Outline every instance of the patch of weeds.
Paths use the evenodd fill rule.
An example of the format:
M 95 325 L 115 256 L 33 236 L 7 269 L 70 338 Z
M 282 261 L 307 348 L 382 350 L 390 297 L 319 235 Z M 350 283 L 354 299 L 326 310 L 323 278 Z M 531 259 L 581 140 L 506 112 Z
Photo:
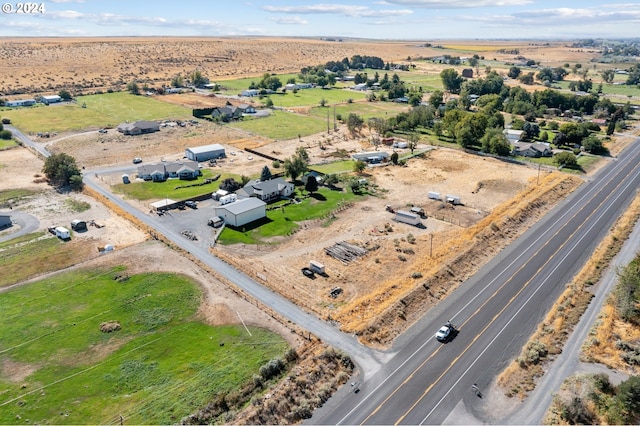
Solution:
M 169 309 L 163 308 L 153 308 L 151 309 L 147 309 L 141 310 L 135 320 L 136 323 L 140 324 L 145 326 L 147 330 L 151 330 L 165 325 L 170 322 L 173 317 L 172 313 Z
M 74 212 L 83 212 L 90 209 L 91 207 L 90 203 L 83 201 L 77 200 L 72 198 L 68 198 L 64 200 L 64 204 L 66 208 Z

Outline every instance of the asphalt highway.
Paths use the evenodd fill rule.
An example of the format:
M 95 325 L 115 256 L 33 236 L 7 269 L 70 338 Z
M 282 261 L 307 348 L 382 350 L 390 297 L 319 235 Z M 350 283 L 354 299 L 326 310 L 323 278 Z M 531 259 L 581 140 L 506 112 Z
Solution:
M 636 143 L 607 166 L 490 262 L 435 309 L 429 313 L 396 342 L 397 354 L 372 377 L 359 385 L 359 392 L 344 393 L 315 413 L 310 423 L 321 424 L 440 424 L 447 418 L 461 399 L 470 405 L 482 396 L 482 391 L 518 352 L 551 306 L 635 194 L 640 184 L 640 145 Z M 441 345 L 432 336 L 446 320 L 452 320 L 460 332 L 449 342 Z M 471 389 L 474 384 L 478 386 L 479 394 Z

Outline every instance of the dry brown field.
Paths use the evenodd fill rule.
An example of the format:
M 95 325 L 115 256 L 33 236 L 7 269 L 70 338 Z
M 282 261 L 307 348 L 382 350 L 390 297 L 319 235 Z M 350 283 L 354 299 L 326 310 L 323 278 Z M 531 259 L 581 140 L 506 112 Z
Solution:
M 453 56 L 470 56 L 474 54 L 501 61 L 514 61 L 517 55 L 510 53 L 499 53 L 501 49 L 519 49 L 519 55 L 540 61 L 542 65 L 557 66 L 569 62 L 587 63 L 598 52 L 570 48 L 563 42 L 538 43 L 505 41 L 482 42 L 441 41 L 429 43 L 443 48 L 423 47 L 427 41 L 379 41 L 346 39 L 340 43 L 310 38 L 259 38 L 245 37 L 209 38 L 187 37 L 154 37 L 114 38 L 0 38 L 0 55 L 3 59 L 3 72 L 0 78 L 0 97 L 26 93 L 39 94 L 53 94 L 64 88 L 74 94 L 81 93 L 88 94 L 109 89 L 124 90 L 127 83 L 135 79 L 152 87 L 168 86 L 176 74 L 186 75 L 195 70 L 200 70 L 213 82 L 236 78 L 257 76 L 266 72 L 275 73 L 298 72 L 303 66 L 311 66 L 357 54 L 378 56 L 387 62 L 407 63 L 408 58 L 428 57 L 449 54 Z

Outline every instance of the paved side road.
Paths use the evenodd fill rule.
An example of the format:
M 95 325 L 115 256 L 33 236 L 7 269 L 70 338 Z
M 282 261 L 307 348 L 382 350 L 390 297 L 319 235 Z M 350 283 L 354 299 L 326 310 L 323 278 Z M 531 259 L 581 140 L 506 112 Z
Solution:
M 20 228 L 18 231 L 14 231 L 0 237 L 0 242 L 8 241 L 12 239 L 35 231 L 39 228 L 40 224 L 39 220 L 35 217 L 27 213 L 16 210 L 10 210 L 2 213 L 8 213 L 11 217 L 15 224 L 13 226 L 17 226 Z

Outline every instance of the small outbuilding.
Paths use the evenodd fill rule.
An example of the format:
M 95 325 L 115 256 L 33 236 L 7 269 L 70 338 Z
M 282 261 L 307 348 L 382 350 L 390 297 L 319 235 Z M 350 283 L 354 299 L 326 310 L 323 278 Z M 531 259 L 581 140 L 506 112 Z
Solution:
M 0 229 L 4 229 L 12 226 L 13 224 L 12 220 L 10 215 L 6 214 L 0 214 Z
M 223 219 L 226 224 L 235 227 L 240 227 L 247 224 L 266 217 L 266 203 L 259 199 L 254 197 L 243 199 L 227 204 L 216 207 L 214 207 L 214 215 L 218 216 Z
M 42 103 L 47 105 L 53 103 L 58 103 L 62 101 L 62 98 L 58 95 L 52 95 L 48 96 L 42 96 L 41 99 Z
M 225 149 L 222 145 L 218 144 L 210 144 L 212 145 L 198 146 L 200 147 L 187 148 L 185 151 L 185 155 L 188 159 L 193 161 L 200 162 L 206 161 L 211 159 L 215 159 L 222 158 L 226 157 Z
M 87 229 L 87 225 L 86 221 L 85 221 L 77 219 L 71 221 L 71 226 L 72 230 L 77 231 L 86 231 Z

